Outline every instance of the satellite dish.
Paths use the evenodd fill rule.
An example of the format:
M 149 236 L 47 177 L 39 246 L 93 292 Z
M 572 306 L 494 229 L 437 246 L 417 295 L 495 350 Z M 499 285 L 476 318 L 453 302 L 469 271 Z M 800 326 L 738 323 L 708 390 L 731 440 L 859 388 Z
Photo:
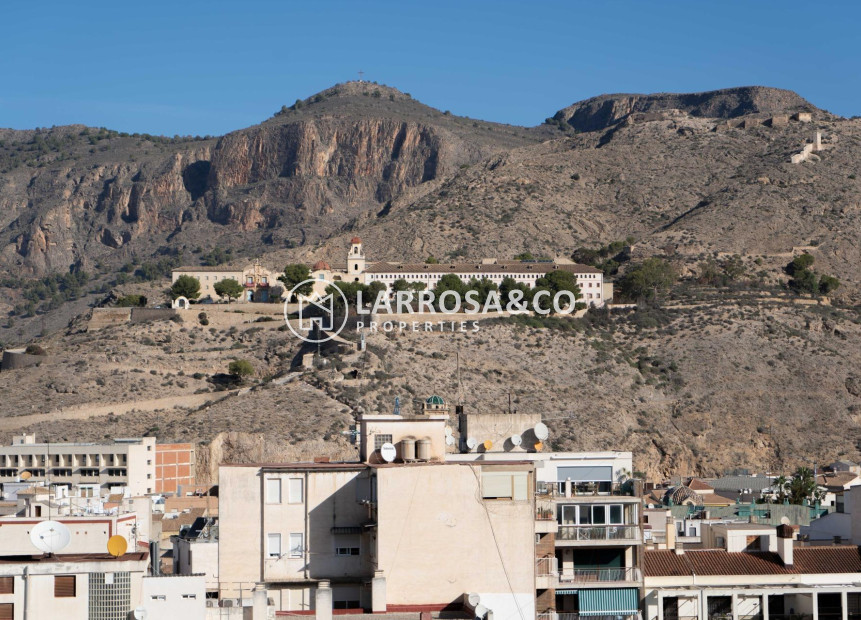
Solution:
M 445 443 L 449 446 L 453 446 L 455 443 L 455 438 L 451 435 L 447 435 L 445 439 Z
M 393 462 L 397 454 L 395 446 L 391 443 L 386 442 L 382 445 L 380 449 L 380 453 L 383 460 L 389 463 Z
M 31 472 L 27 471 L 24 471 L 20 476 L 21 479 L 23 480 L 27 480 L 31 478 L 32 476 Z
M 480 602 L 480 595 L 477 593 L 469 593 L 467 596 L 467 600 L 468 604 L 474 608 L 478 606 Z
M 522 439 L 520 435 L 512 435 L 510 439 L 512 445 L 516 446 L 520 446 L 522 443 Z
M 483 442 L 483 446 L 485 450 L 489 450 L 493 447 L 493 443 L 491 440 L 487 440 Z
M 487 607 L 479 603 L 474 609 L 474 613 L 476 618 L 484 618 L 487 614 L 488 610 Z
M 452 435 L 453 432 L 451 427 L 446 425 L 444 430 L 447 437 Z
M 107 547 L 109 554 L 117 558 L 125 554 L 127 550 L 128 544 L 125 538 L 120 535 L 114 535 L 108 540 Z
M 40 522 L 34 526 L 30 533 L 30 540 L 35 547 L 44 553 L 49 554 L 53 554 L 58 552 L 65 548 L 70 543 L 71 537 L 70 532 L 64 524 L 56 521 L 49 520 Z
M 543 450 L 543 443 L 541 442 L 536 442 L 534 445 L 534 449 L 537 451 L 539 451 Z
M 474 450 L 478 445 L 478 444 L 477 440 L 471 437 L 469 437 L 466 442 L 467 448 L 471 450 Z
M 538 439 L 542 441 L 548 438 L 549 434 L 549 430 L 545 424 L 540 422 L 535 425 L 534 430 L 535 435 Z
M 138 607 L 134 609 L 133 614 L 135 620 L 145 620 L 147 617 L 147 610 L 143 607 Z

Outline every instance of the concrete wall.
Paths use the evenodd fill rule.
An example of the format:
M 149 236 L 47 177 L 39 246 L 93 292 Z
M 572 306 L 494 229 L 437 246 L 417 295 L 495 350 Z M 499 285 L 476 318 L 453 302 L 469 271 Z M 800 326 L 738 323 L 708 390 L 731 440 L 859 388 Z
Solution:
M 486 413 L 471 413 L 462 415 L 459 421 L 461 439 L 474 438 L 479 444 L 478 452 L 518 452 L 523 453 L 533 449 L 538 440 L 533 431 L 534 427 L 541 422 L 541 413 L 500 413 L 496 414 Z M 521 438 L 521 445 L 516 447 L 510 439 L 515 435 Z M 483 443 L 488 440 L 492 442 L 492 446 L 488 451 L 483 447 Z
M 4 371 L 31 367 L 41 363 L 45 363 L 49 359 L 47 355 L 33 355 L 25 353 L 23 348 L 19 350 L 4 350 L 2 356 L 2 361 L 0 361 L 0 370 Z
M 90 319 L 87 326 L 87 331 L 93 331 L 101 329 L 105 327 L 124 324 L 130 321 L 131 317 L 131 308 L 94 308 Z
M 143 577 L 142 584 L 141 606 L 147 611 L 147 617 L 162 620 L 204 620 L 206 614 L 204 576 L 171 576 L 151 577 Z
M 535 563 L 534 520 L 532 495 L 525 501 L 481 500 L 481 466 L 465 464 L 428 465 L 377 467 L 378 509 L 377 565 L 387 579 L 387 605 L 446 604 L 460 602 L 464 593 L 475 592 L 480 594 L 482 603 L 494 611 L 494 620 L 514 620 L 534 616 L 534 569 Z M 491 466 L 492 471 L 499 471 L 499 466 Z

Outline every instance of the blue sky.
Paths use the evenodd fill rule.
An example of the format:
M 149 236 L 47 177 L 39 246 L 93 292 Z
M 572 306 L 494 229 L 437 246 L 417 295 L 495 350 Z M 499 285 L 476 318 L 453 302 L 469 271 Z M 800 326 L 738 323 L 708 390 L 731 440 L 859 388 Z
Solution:
M 234 2 L 182 0 L 135 2 L 6 2 L 0 13 L 4 26 L 0 44 L 0 127 L 24 128 L 79 123 L 131 132 L 214 135 L 260 122 L 282 106 L 365 72 L 365 78 L 394 86 L 431 105 L 460 115 L 531 126 L 574 101 L 607 92 L 698 91 L 740 85 L 760 84 L 793 89 L 818 106 L 846 116 L 861 114 L 861 65 L 856 32 L 861 20 L 861 3 L 740 2 L 572 1 L 565 2 L 447 1 L 422 2 L 326 1 Z

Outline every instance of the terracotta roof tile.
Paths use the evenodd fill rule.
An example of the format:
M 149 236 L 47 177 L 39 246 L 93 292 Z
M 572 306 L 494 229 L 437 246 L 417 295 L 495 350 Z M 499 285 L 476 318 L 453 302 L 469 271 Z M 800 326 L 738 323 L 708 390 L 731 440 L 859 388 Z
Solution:
M 791 568 L 784 566 L 777 553 L 767 552 L 728 552 L 724 550 L 691 550 L 679 555 L 672 551 L 658 550 L 644 552 L 644 573 L 646 577 L 704 575 L 767 575 L 833 573 L 850 573 L 861 572 L 861 553 L 857 546 L 832 546 L 830 547 L 796 547 L 793 554 L 794 564 Z
M 714 487 L 711 486 L 698 478 L 692 478 L 687 486 L 693 490 L 698 491 L 714 491 Z
M 564 264 L 548 262 L 531 262 L 502 261 L 495 264 L 483 264 L 479 262 L 438 264 L 414 263 L 376 263 L 366 268 L 366 273 L 372 274 L 385 273 L 449 273 L 508 274 L 533 273 L 542 275 L 556 269 L 576 273 L 601 274 L 601 270 L 590 266 L 578 264 Z

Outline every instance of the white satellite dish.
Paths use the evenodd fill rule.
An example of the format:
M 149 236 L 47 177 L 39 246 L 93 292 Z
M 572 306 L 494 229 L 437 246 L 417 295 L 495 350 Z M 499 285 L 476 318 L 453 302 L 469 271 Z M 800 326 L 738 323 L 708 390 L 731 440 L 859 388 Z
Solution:
M 444 428 L 445 434 L 447 436 L 452 436 L 453 430 L 452 432 L 452 428 L 449 426 L 445 426 L 445 430 Z
M 467 597 L 467 601 L 470 606 L 474 608 L 478 606 L 480 602 L 480 594 L 472 592 L 474 593 L 468 593 Z
M 487 607 L 479 603 L 474 609 L 474 613 L 476 618 L 483 618 L 487 615 L 488 611 Z
M 537 438 L 542 441 L 548 438 L 549 434 L 549 430 L 545 424 L 539 421 L 534 427 L 534 433 Z
M 395 446 L 391 443 L 386 442 L 382 445 L 380 449 L 380 453 L 383 460 L 389 463 L 393 462 L 395 460 L 397 452 Z
M 454 436 L 450 435 L 447 435 L 445 439 L 445 443 L 449 446 L 453 446 L 455 444 L 455 440 Z
M 510 439 L 512 445 L 516 446 L 520 446 L 522 443 L 522 439 L 520 435 L 512 435 Z
M 471 450 L 473 450 L 478 446 L 478 442 L 475 438 L 469 437 L 466 442 L 467 448 Z
M 138 607 L 134 609 L 133 614 L 135 620 L 145 620 L 147 617 L 147 610 L 143 607 Z
M 70 532 L 66 526 L 60 522 L 48 520 L 40 522 L 34 526 L 30 533 L 30 540 L 35 547 L 44 553 L 49 554 L 57 553 L 69 545 L 71 538 Z

